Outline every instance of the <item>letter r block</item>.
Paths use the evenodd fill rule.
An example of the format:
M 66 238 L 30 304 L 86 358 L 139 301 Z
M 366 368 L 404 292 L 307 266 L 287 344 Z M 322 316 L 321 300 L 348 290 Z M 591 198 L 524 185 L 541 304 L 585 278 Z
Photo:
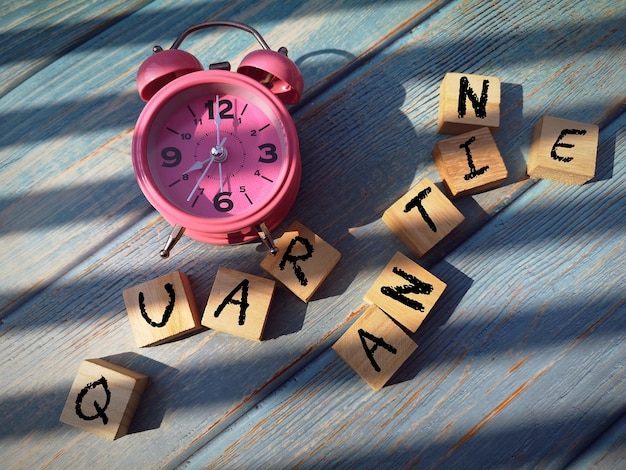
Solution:
M 366 294 L 364 300 L 369 303 L 375 304 L 411 332 L 415 332 L 429 313 L 446 288 L 446 284 L 435 276 L 398 251 L 387 265 Z
M 275 281 L 226 268 L 220 267 L 217 273 L 204 313 L 202 323 L 206 327 L 238 336 L 259 341 L 261 340 L 275 287 Z
M 595 176 L 598 143 L 599 137 L 599 127 L 594 124 L 584 123 L 547 116 L 543 116 L 537 123 L 534 128 L 527 166 L 528 175 L 532 177 L 543 178 L 575 185 L 582 185 Z
M 505 164 L 490 130 L 484 127 L 479 129 L 443 140 L 437 143 L 432 151 L 433 159 L 445 184 L 448 191 L 453 198 L 472 194 L 490 189 L 500 184 L 507 178 L 508 174 Z
M 274 277 L 289 289 L 303 301 L 308 302 L 340 260 L 341 254 L 333 247 L 313 232 L 298 222 L 294 222 L 283 235 L 275 243 L 279 251 L 276 255 L 268 254 L 261 262 L 261 268 Z
M 186 275 L 178 270 L 128 289 L 123 292 L 123 296 L 132 329 L 138 347 L 150 346 L 162 343 L 190 333 L 201 328 L 199 310 L 197 309 L 190 283 Z
M 438 133 L 445 134 L 460 134 L 482 127 L 488 127 L 495 130 L 500 126 L 501 83 L 497 77 L 457 73 L 447 73 L 441 83 L 439 95 L 438 128 Z
M 90 359 L 82 361 L 61 414 L 60 421 L 64 423 L 108 439 L 114 440 L 126 434 L 149 378 L 146 376 L 102 359 Z
M 333 346 L 333 350 L 366 382 L 375 390 L 380 390 L 417 348 L 417 344 L 390 318 L 374 304 L 365 311 Z
M 402 242 L 408 248 L 418 257 L 422 256 L 459 225 L 463 222 L 464 217 L 461 213 L 446 196 L 430 179 L 426 178 L 413 187 L 402 197 L 383 213 L 382 220 Z

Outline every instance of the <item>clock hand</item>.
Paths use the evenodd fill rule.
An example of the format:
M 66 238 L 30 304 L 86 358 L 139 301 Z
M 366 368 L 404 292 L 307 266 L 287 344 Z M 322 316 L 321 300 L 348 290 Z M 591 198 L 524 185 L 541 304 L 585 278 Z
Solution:
M 187 199 L 188 203 L 191 199 L 194 193 L 198 188 L 201 182 L 207 174 L 211 166 L 215 159 L 215 156 L 212 156 L 209 160 L 209 162 L 199 179 L 197 181 L 194 187 L 190 193 Z

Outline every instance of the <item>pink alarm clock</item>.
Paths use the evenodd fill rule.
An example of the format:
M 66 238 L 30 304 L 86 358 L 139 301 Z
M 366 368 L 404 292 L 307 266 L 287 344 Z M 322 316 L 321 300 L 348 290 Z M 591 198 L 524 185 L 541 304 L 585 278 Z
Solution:
M 273 52 L 257 31 L 243 24 L 230 21 L 213 21 L 193 26 L 182 33 L 167 51 L 155 45 L 153 55 L 142 64 L 137 74 L 137 85 L 140 96 L 147 103 L 139 117 L 133 134 L 132 157 L 134 170 L 139 186 L 150 203 L 174 227 L 160 256 L 168 257 L 171 249 L 184 233 L 195 240 L 212 244 L 237 244 L 259 239 L 263 240 L 273 253 L 277 252 L 270 233 L 285 217 L 293 204 L 300 186 L 301 166 L 298 139 L 294 123 L 284 104 L 297 103 L 302 93 L 303 79 L 298 67 L 289 59 L 285 47 Z M 235 73 L 231 71 L 228 62 L 213 63 L 206 71 L 194 56 L 177 48 L 188 34 L 197 30 L 215 26 L 233 27 L 252 33 L 263 48 L 246 55 Z

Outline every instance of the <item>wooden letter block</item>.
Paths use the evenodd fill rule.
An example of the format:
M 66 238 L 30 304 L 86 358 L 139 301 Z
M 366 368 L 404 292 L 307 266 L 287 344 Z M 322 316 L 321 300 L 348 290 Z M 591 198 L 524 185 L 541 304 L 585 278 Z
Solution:
M 268 254 L 261 263 L 261 268 L 277 279 L 302 300 L 307 303 L 321 285 L 340 260 L 341 254 L 337 250 L 299 222 L 295 222 L 285 233 L 281 238 L 275 241 L 280 253 L 276 255 Z
M 592 124 L 584 123 L 547 116 L 543 116 L 538 122 L 534 128 L 528 160 L 528 176 L 543 178 L 575 185 L 581 185 L 593 178 L 595 174 L 599 133 L 599 126 Z
M 333 350 L 375 390 L 380 390 L 415 350 L 418 346 L 395 322 L 374 304 L 366 310 L 333 346 Z
M 144 375 L 101 359 L 90 359 L 82 361 L 59 420 L 64 423 L 111 440 L 116 439 L 126 434 L 149 378 Z
M 266 321 L 275 287 L 275 281 L 229 269 L 220 267 L 213 285 L 203 316 L 202 325 L 220 331 L 242 337 L 260 341 Z
M 500 120 L 501 82 L 497 77 L 468 74 L 454 73 L 447 73 L 441 83 L 439 97 L 438 132 L 442 134 L 458 134 L 484 127 L 495 129 L 499 128 Z
M 452 197 L 463 196 L 480 192 L 495 187 L 507 178 L 508 174 L 507 170 L 498 148 L 489 129 L 485 127 L 441 141 L 435 145 L 432 153 L 434 161 L 449 192 Z
M 446 284 L 426 270 L 398 251 L 381 273 L 365 296 L 365 301 L 376 305 L 410 331 L 415 332 L 428 314 L 445 289 Z
M 447 235 L 464 220 L 464 216 L 442 192 L 436 187 L 432 181 L 426 178 L 411 189 L 388 209 L 384 213 L 382 218 L 385 223 L 403 243 L 408 248 L 418 257 L 423 255 Z
M 123 296 L 136 343 L 140 347 L 155 345 L 171 340 L 201 328 L 200 319 L 200 313 L 196 305 L 188 278 L 183 272 L 175 271 L 166 275 L 128 289 L 123 292 Z

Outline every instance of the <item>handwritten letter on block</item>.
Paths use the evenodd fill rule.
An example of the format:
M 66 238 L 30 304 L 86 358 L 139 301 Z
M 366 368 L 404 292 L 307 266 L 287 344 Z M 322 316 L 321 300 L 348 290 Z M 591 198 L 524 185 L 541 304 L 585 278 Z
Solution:
M 275 243 L 279 250 L 277 255 L 268 254 L 261 263 L 261 268 L 281 282 L 304 302 L 308 302 L 340 260 L 341 254 L 333 247 L 300 223 L 296 222 Z
M 333 346 L 333 350 L 375 390 L 380 390 L 415 350 L 417 346 L 413 340 L 381 310 L 377 306 L 373 305 L 366 310 Z

